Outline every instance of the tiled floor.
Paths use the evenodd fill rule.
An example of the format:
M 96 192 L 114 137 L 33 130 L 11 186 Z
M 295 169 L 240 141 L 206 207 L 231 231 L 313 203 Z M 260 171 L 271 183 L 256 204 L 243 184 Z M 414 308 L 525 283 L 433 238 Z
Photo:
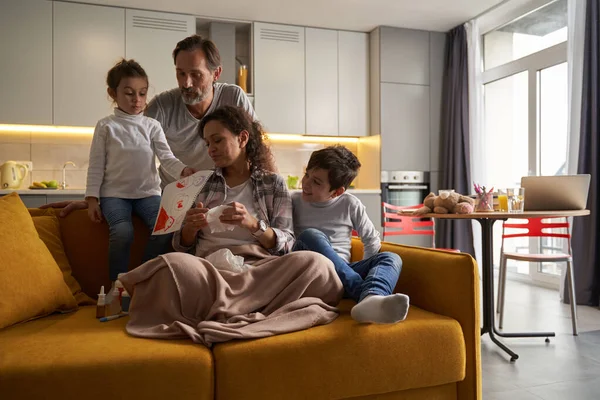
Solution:
M 561 303 L 557 291 L 533 286 L 513 281 L 507 281 L 507 298 L 504 328 L 505 332 L 518 331 L 555 331 L 557 335 L 549 344 L 544 343 L 544 338 L 526 338 L 500 339 L 519 355 L 519 359 L 513 363 L 509 362 L 509 357 L 492 342 L 486 334 L 482 338 L 483 399 L 488 400 L 600 400 L 600 309 L 578 305 L 580 336 L 574 337 L 571 331 L 570 306 Z

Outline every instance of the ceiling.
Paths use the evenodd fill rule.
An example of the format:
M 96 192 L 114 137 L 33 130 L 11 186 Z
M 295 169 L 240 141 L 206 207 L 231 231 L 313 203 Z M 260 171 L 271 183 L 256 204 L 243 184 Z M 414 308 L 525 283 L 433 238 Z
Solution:
M 318 27 L 369 32 L 379 25 L 434 31 L 447 31 L 501 2 L 501 0 L 293 0 L 167 0 L 76 0 L 77 2 L 189 14 L 202 16 Z

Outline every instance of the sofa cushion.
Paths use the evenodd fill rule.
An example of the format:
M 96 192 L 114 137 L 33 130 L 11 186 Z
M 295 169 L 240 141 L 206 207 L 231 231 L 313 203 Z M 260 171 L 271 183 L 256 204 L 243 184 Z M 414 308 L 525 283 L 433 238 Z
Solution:
M 56 311 L 69 311 L 77 308 L 77 303 L 70 290 L 64 281 L 60 269 L 45 244 L 41 241 L 26 207 L 15 192 L 0 198 L 0 241 L 2 248 L 2 261 L 0 265 L 0 328 L 37 317 L 44 316 Z
M 63 246 L 61 237 L 59 221 L 55 214 L 53 209 L 46 209 L 37 215 L 33 215 L 31 210 L 29 210 L 35 227 L 41 239 L 47 247 L 62 272 L 64 281 L 68 286 L 79 305 L 90 305 L 95 304 L 95 301 L 85 294 L 77 281 L 72 275 L 71 267 Z
M 464 380 L 466 360 L 463 332 L 456 320 L 412 307 L 406 320 L 400 323 L 387 325 L 359 324 L 352 320 L 349 312 L 354 302 L 344 299 L 340 305 L 341 316 L 330 324 L 313 328 L 309 330 L 250 341 L 234 341 L 215 345 L 214 349 L 217 399 L 252 399 L 275 398 L 296 399 L 345 398 L 446 384 Z
M 105 400 L 109 398 L 132 399 L 183 399 L 206 400 L 214 398 L 213 379 L 213 360 L 209 350 L 188 340 L 156 340 L 136 338 L 128 335 L 125 330 L 128 317 L 106 322 L 99 322 L 95 317 L 96 306 L 81 307 L 76 313 L 51 316 L 8 328 L 0 332 L 0 398 L 5 399 L 68 399 Z
M 91 221 L 86 210 L 74 210 L 65 217 L 59 218 L 63 246 L 68 257 L 72 270 L 72 274 L 81 286 L 84 292 L 94 299 L 103 284 L 108 289 L 111 284 L 108 265 L 109 227 L 105 220 L 99 224 Z M 149 235 L 148 229 L 137 215 L 133 215 L 134 236 L 128 269 L 130 270 L 142 264 L 142 258 Z

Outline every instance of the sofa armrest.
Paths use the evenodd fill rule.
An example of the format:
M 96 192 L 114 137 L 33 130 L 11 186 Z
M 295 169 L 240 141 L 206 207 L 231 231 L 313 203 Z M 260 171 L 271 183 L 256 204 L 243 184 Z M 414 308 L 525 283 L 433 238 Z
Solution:
M 400 245 L 384 242 L 380 251 L 388 251 L 396 253 L 401 256 L 403 264 L 400 277 L 394 292 L 406 293 L 410 298 L 410 303 L 420 308 L 442 315 L 450 317 L 458 321 L 462 328 L 465 340 L 467 362 L 465 380 L 458 385 L 458 399 L 481 399 L 480 325 L 480 309 L 479 274 L 476 262 L 469 254 L 450 252 L 418 247 Z M 362 243 L 357 239 L 353 239 L 352 246 L 352 260 L 362 259 Z

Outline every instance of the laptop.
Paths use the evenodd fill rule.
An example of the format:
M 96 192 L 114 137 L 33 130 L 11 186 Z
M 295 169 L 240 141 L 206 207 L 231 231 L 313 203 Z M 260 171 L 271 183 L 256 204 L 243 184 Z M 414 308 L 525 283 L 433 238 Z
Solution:
M 581 174 L 579 175 L 535 176 L 527 176 L 521 178 L 521 187 L 525 188 L 525 202 L 524 207 L 525 211 L 542 211 L 565 210 L 581 210 L 586 208 L 591 175 L 587 174 Z

